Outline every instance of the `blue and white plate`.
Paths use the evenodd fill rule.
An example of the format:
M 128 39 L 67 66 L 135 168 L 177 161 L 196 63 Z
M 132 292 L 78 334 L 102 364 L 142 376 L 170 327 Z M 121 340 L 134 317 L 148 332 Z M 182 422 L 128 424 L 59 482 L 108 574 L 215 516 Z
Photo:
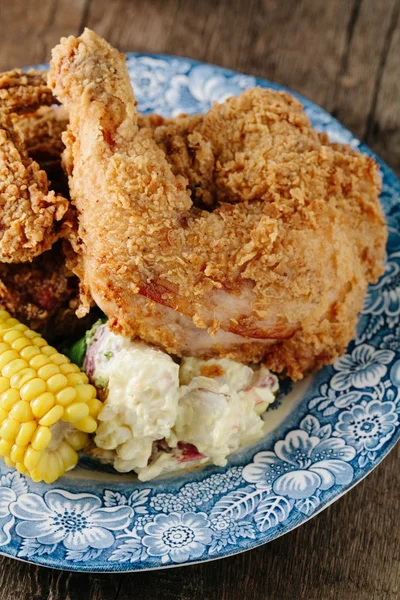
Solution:
M 331 140 L 347 143 L 379 161 L 383 178 L 382 200 L 390 230 L 386 271 L 379 283 L 370 286 L 358 327 L 357 336 L 350 344 L 346 354 L 312 378 L 295 385 L 283 384 L 284 391 L 267 417 L 269 430 L 259 443 L 235 454 L 225 469 L 212 466 L 147 483 L 140 483 L 131 476 L 106 472 L 84 459 L 78 468 L 50 486 L 35 483 L 1 465 L 0 488 L 0 549 L 3 554 L 50 567 L 80 571 L 133 571 L 199 562 L 231 555 L 275 539 L 309 519 L 354 486 L 382 460 L 399 438 L 400 386 L 400 182 L 386 165 L 325 111 L 300 96 L 314 127 L 328 133 Z M 216 67 L 177 57 L 129 54 L 128 65 L 140 109 L 146 112 L 158 112 L 166 116 L 207 111 L 212 104 L 256 85 L 280 89 L 276 84 Z

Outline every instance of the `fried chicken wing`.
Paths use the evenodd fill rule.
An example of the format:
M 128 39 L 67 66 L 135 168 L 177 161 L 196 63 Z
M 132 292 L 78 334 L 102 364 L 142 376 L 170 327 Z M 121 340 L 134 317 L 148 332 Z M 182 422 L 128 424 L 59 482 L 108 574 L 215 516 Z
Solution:
M 139 337 L 174 354 L 205 357 L 226 356 L 243 362 L 262 361 L 270 368 L 298 380 L 306 372 L 334 360 L 351 339 L 368 282 L 376 280 L 381 272 L 387 231 L 378 199 L 380 182 L 376 163 L 370 158 L 333 144 L 313 131 L 300 103 L 288 94 L 256 88 L 211 109 L 207 115 L 173 125 L 171 135 L 182 139 L 181 151 L 171 151 L 171 136 L 154 126 L 139 128 L 134 96 L 123 57 L 94 33 L 86 29 L 81 38 L 64 38 L 54 50 L 48 83 L 70 114 L 70 128 L 64 138 L 71 194 L 79 214 L 79 234 L 82 241 L 82 285 L 107 315 L 116 332 Z M 208 212 L 193 205 L 196 200 L 209 206 Z
M 22 137 L 13 124 L 10 116 L 0 110 L 0 201 L 1 217 L 0 240 L 0 262 L 24 262 L 32 259 L 51 247 L 54 242 L 60 235 L 60 223 L 68 208 L 68 201 L 63 197 L 48 189 L 48 179 L 46 173 L 40 169 L 39 165 L 28 156 Z

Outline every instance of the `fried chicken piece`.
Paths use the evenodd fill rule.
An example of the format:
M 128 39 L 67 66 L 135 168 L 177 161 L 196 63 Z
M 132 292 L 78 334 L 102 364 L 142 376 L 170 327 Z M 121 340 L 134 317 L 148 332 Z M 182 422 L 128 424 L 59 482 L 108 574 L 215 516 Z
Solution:
M 24 145 L 29 157 L 38 163 L 48 176 L 51 187 L 55 192 L 69 198 L 69 192 L 67 178 L 62 167 L 62 162 L 61 157 L 65 146 L 62 140 L 62 134 L 66 129 L 69 121 L 67 113 L 63 107 L 50 107 L 42 106 L 34 113 L 24 114 L 20 115 L 14 114 L 12 118 L 14 126 L 22 136 Z
M 63 107 L 52 107 L 42 106 L 36 112 L 22 115 L 14 115 L 13 120 L 14 126 L 18 129 L 23 138 L 24 144 L 28 153 L 31 158 L 39 163 L 58 160 L 61 161 L 61 155 L 65 147 L 62 141 L 62 133 L 66 130 L 69 121 L 67 113 Z
M 207 167 L 210 177 L 200 176 L 214 209 L 208 212 L 194 207 L 183 171 L 155 141 L 153 127 L 139 129 L 134 97 L 123 57 L 94 33 L 86 29 L 81 38 L 64 38 L 54 50 L 48 82 L 70 114 L 70 130 L 64 137 L 72 198 L 79 212 L 79 234 L 82 240 L 82 284 L 109 318 L 112 328 L 125 335 L 139 337 L 174 354 L 204 357 L 224 356 L 244 362 L 262 361 L 273 370 L 299 380 L 306 372 L 333 361 L 343 351 L 353 334 L 368 282 L 375 281 L 382 271 L 386 230 L 378 195 L 380 183 L 377 166 L 371 158 L 331 144 L 312 129 L 300 103 L 288 94 L 256 88 L 211 109 L 205 117 L 196 119 L 194 130 L 201 146 L 205 145 L 213 167 Z
M 198 114 L 189 116 L 183 115 L 173 118 L 166 119 L 156 115 L 150 115 L 140 119 L 138 123 L 139 127 L 148 129 L 147 134 L 151 136 L 157 144 L 165 153 L 168 161 L 171 165 L 175 175 L 183 175 L 187 180 L 193 202 L 197 206 L 210 208 L 217 205 L 218 199 L 215 179 L 218 157 L 210 139 L 203 138 L 202 129 L 207 115 Z M 217 140 L 219 135 L 225 135 L 217 130 L 212 137 Z
M 66 213 L 67 202 L 46 190 L 49 183 L 44 172 L 40 171 L 36 161 L 52 180 L 52 187 L 60 185 L 61 176 L 65 178 L 61 166 L 61 155 L 64 148 L 61 136 L 68 123 L 68 115 L 62 107 L 44 106 L 57 103 L 47 85 L 47 73 L 31 71 L 26 74 L 18 70 L 0 74 L 0 117 L 6 137 L 3 141 L 1 169 L 8 179 L 2 180 L 2 200 L 6 202 L 6 213 L 2 215 L 4 224 L 17 234 L 21 231 L 16 225 L 15 217 L 20 217 L 21 226 L 32 232 L 35 226 L 44 227 L 43 235 L 47 237 L 37 245 L 39 230 L 35 238 L 35 254 L 48 249 L 57 237 L 56 230 L 52 231 L 54 217 L 60 216 L 63 211 L 63 228 L 73 230 L 75 215 L 70 211 Z M 49 250 L 27 262 L 18 264 L 0 264 L 0 304 L 16 317 L 51 340 L 66 339 L 82 334 L 93 321 L 93 315 L 79 321 L 75 314 L 79 297 L 79 279 L 65 267 L 66 258 L 60 241 Z M 9 245 L 5 236 L 2 249 L 10 260 L 31 259 L 31 251 Z M 31 213 L 24 215 L 19 204 L 24 199 L 24 211 L 27 202 L 35 199 Z M 5 194 L 15 194 L 20 192 L 23 197 L 16 197 L 14 207 Z M 49 205 L 48 214 L 43 217 L 39 204 Z M 18 183 L 18 189 L 10 189 L 13 176 Z M 48 196 L 44 203 L 39 194 Z M 55 210 L 51 210 L 51 204 L 55 204 Z
M 61 246 L 61 242 L 57 242 L 52 249 L 35 258 L 31 263 L 15 264 L 0 264 L 0 305 L 31 328 L 38 331 L 51 341 L 69 339 L 80 336 L 92 323 L 95 316 L 91 315 L 80 321 L 75 314 L 79 299 L 79 279 L 65 268 L 65 257 Z
M 29 157 L 23 143 L 22 137 L 14 127 L 10 116 L 0 111 L 0 202 L 1 218 L 0 241 L 0 262 L 23 262 L 31 260 L 36 256 L 49 249 L 59 236 L 61 228 L 60 223 L 68 208 L 68 200 L 48 189 L 49 185 L 46 173 L 40 169 L 39 165 Z
M 20 69 L 0 74 L 0 110 L 10 115 L 14 126 L 22 136 L 29 157 L 38 163 L 48 176 L 52 184 L 52 189 L 58 193 L 68 196 L 68 184 L 61 163 L 61 155 L 64 149 L 61 136 L 68 123 L 68 115 L 62 107 L 50 106 L 58 103 L 47 85 L 47 72 L 31 70 L 25 73 Z
M 49 106 L 57 102 L 47 84 L 47 72 L 32 69 L 25 72 L 19 68 L 0 74 L 0 109 L 5 112 L 16 113 L 30 113 L 42 106 Z

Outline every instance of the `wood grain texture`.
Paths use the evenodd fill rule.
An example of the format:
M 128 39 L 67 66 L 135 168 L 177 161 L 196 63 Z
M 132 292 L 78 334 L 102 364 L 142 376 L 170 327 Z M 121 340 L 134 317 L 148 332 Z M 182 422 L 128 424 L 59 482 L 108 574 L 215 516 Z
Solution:
M 62 1 L 52 0 L 0 0 L 0 71 L 48 61 L 51 49 L 59 40 L 61 36 L 80 33 L 87 4 L 86 0 L 66 0 Z
M 76 34 L 87 24 L 123 50 L 173 53 L 204 60 L 274 80 L 302 93 L 332 112 L 360 137 L 365 138 L 400 175 L 400 0 L 190 0 L 0 0 L 0 70 L 48 60 L 50 47 L 63 35 Z M 127 575 L 93 575 L 65 573 L 29 565 L 0 556 L 0 600 L 129 600 L 139 598 L 146 600 L 396 600 L 400 597 L 400 530 L 398 516 L 400 489 L 399 446 L 372 474 L 344 497 L 305 525 L 268 545 L 228 559 L 185 568 Z

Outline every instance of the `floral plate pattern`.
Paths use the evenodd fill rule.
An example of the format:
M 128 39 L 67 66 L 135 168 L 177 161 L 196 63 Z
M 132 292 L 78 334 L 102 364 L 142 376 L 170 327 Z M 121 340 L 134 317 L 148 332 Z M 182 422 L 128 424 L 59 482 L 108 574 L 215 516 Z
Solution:
M 51 567 L 80 571 L 131 571 L 186 564 L 230 555 L 275 539 L 312 517 L 358 482 L 378 464 L 395 444 L 400 434 L 400 183 L 388 167 L 330 115 L 304 98 L 300 97 L 314 126 L 328 133 L 331 140 L 349 144 L 372 156 L 379 162 L 383 178 L 382 200 L 390 231 L 385 273 L 377 284 L 370 286 L 355 338 L 344 355 L 301 387 L 298 400 L 259 443 L 234 455 L 226 468 L 210 467 L 143 484 L 130 477 L 85 469 L 85 464 L 52 485 L 36 484 L 1 464 L 0 474 L 0 549 L 3 554 Z M 212 104 L 256 85 L 283 89 L 276 84 L 209 65 L 170 56 L 130 54 L 127 60 L 139 107 L 144 112 L 159 112 L 165 116 L 206 111 Z

